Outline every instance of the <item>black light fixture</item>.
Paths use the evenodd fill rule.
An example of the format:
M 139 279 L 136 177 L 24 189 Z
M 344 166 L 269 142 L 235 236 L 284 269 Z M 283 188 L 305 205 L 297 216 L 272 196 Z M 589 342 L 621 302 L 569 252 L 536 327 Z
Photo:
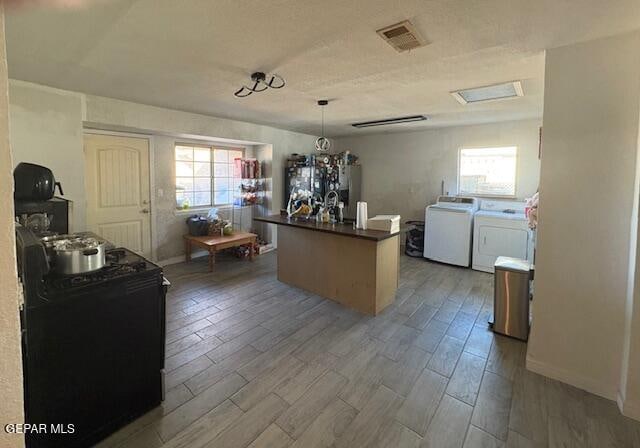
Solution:
M 285 80 L 280 76 L 276 74 L 269 75 L 269 79 L 267 82 L 267 75 L 262 72 L 256 72 L 251 75 L 251 79 L 253 83 L 253 87 L 242 86 L 239 90 L 234 93 L 235 96 L 241 98 L 247 97 L 253 93 L 258 93 L 267 90 L 268 88 L 279 89 L 285 86 Z
M 412 116 L 408 116 L 372 121 L 356 123 L 352 124 L 353 127 L 360 128 L 389 125 L 396 124 L 407 123 L 420 121 L 424 121 L 428 119 L 425 115 L 416 115 Z
M 326 152 L 330 150 L 331 144 L 330 140 L 324 137 L 324 107 L 328 105 L 328 100 L 320 100 L 316 103 L 321 107 L 322 113 L 322 129 L 321 136 L 315 142 L 315 150 L 322 152 Z

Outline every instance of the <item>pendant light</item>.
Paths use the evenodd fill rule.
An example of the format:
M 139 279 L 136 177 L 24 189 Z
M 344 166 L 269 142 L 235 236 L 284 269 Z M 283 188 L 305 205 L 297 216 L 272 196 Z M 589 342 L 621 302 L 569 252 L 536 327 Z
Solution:
M 330 140 L 324 136 L 324 107 L 328 105 L 328 100 L 320 100 L 316 103 L 321 107 L 322 113 L 322 131 L 321 136 L 315 142 L 315 146 L 316 150 L 322 152 L 326 152 L 330 150 L 331 144 Z

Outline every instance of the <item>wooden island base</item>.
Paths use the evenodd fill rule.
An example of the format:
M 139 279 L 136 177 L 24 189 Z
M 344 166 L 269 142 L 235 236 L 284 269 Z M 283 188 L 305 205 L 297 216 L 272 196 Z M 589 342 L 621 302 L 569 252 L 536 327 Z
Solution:
M 278 280 L 335 301 L 365 314 L 376 315 L 393 302 L 398 285 L 399 257 L 399 234 L 378 240 L 360 238 L 290 226 L 280 225 L 277 234 Z

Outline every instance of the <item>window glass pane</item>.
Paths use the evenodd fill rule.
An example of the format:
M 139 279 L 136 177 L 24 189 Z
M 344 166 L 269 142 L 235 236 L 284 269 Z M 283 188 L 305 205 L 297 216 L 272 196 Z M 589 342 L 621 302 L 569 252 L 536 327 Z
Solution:
M 214 177 L 229 177 L 230 173 L 230 166 L 231 165 L 227 164 L 214 163 Z
M 193 179 L 193 190 L 198 191 L 210 191 L 211 189 L 211 178 L 209 177 L 199 177 Z
M 241 150 L 230 150 L 229 153 L 229 161 L 230 163 L 234 161 L 235 159 L 244 157 L 243 156 L 243 151 Z
M 193 182 L 193 178 L 189 177 L 188 178 L 184 177 L 177 177 L 176 180 L 176 190 L 183 190 L 192 191 L 194 188 Z
M 495 195 L 506 195 L 511 196 L 515 195 L 517 147 L 502 147 L 500 148 L 480 148 L 462 149 L 460 153 L 459 184 L 460 194 Z
M 231 192 L 229 191 L 216 191 L 214 194 L 214 203 L 217 205 L 227 204 L 231 203 Z
M 233 188 L 233 186 L 230 180 L 230 178 L 220 178 L 216 177 L 214 180 L 214 190 L 218 191 L 225 190 L 229 190 Z
M 176 204 L 180 209 L 185 201 L 192 207 L 206 207 L 212 204 L 223 205 L 231 204 L 236 190 L 239 186 L 239 181 L 236 181 L 234 171 L 234 160 L 243 158 L 244 150 L 239 148 L 214 148 L 186 145 L 175 145 Z
M 208 191 L 204 192 L 195 192 L 194 195 L 194 200 L 192 204 L 194 206 L 204 206 L 211 205 L 211 193 Z
M 176 176 L 180 177 L 191 176 L 193 175 L 193 162 L 176 161 Z
M 210 148 L 203 148 L 195 147 L 194 150 L 194 161 L 210 162 L 211 152 Z
M 177 208 L 183 208 L 185 202 L 191 206 L 193 206 L 193 192 L 177 191 L 176 192 L 176 204 Z
M 176 146 L 175 150 L 176 156 L 176 160 L 180 160 L 191 161 L 193 160 L 193 149 L 192 147 L 182 146 Z
M 214 162 L 219 162 L 226 163 L 229 161 L 228 156 L 229 151 L 224 149 L 214 149 Z
M 207 162 L 195 162 L 194 165 L 194 176 L 202 177 L 203 176 L 210 177 L 211 173 L 211 164 Z

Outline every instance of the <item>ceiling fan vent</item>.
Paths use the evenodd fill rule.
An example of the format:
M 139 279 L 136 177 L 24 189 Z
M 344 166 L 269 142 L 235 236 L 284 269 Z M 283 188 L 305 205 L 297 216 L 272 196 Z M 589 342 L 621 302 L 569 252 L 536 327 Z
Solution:
M 407 20 L 402 22 L 377 30 L 378 35 L 383 39 L 397 51 L 402 52 L 408 51 L 417 48 L 421 47 L 427 44 L 426 40 L 419 35 L 412 23 Z

